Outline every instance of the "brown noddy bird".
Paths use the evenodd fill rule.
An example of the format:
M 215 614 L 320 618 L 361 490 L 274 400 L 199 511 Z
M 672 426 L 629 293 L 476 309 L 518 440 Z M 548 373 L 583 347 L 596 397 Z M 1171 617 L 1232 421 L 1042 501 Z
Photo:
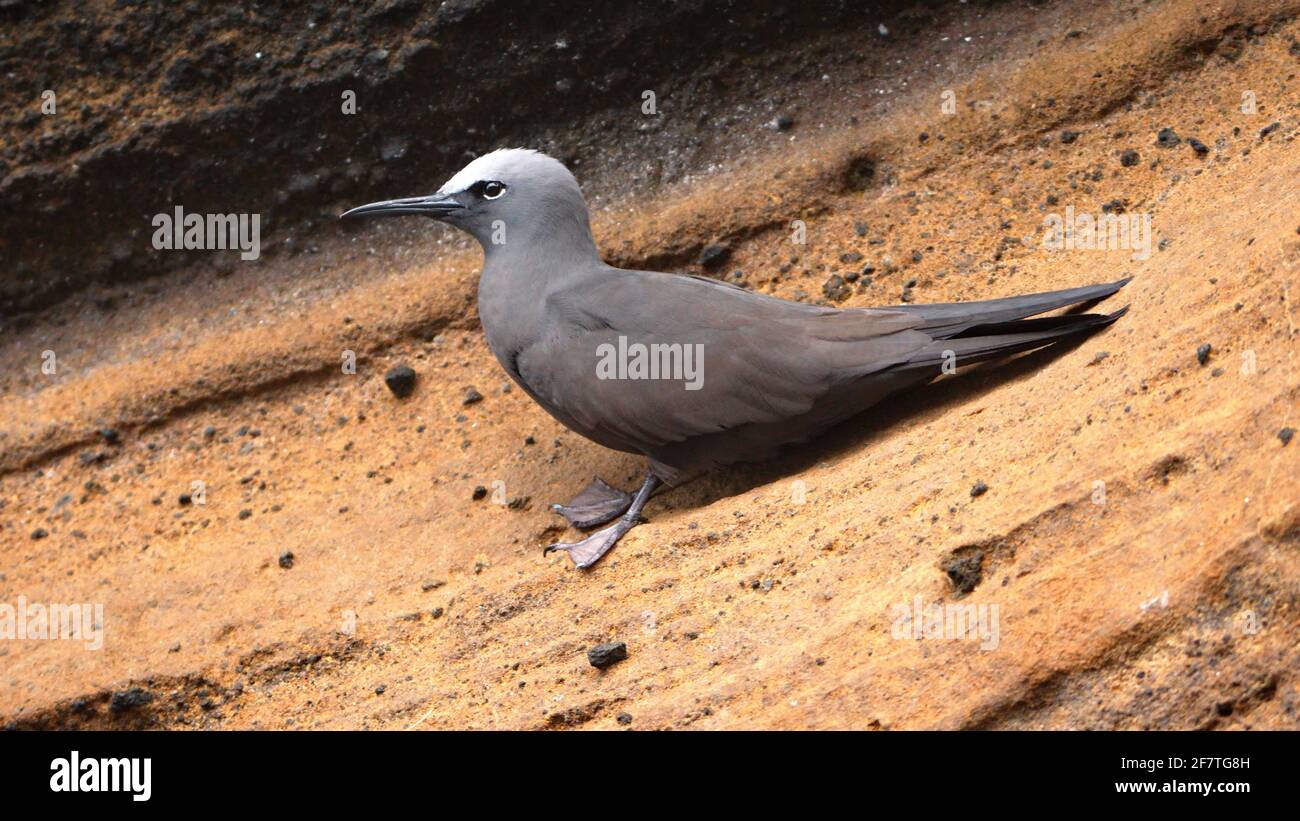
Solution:
M 639 522 L 642 508 L 655 491 L 725 464 L 770 458 L 784 446 L 804 441 L 899 391 L 924 384 L 956 367 L 1035 349 L 1109 325 L 1125 312 L 1028 318 L 1111 295 L 1128 281 L 978 302 L 843 309 L 788 301 L 704 277 L 619 269 L 602 262 L 590 228 L 588 210 L 576 179 L 558 160 L 532 150 L 509 148 L 477 157 L 432 195 L 378 202 L 351 209 L 342 216 L 424 215 L 462 229 L 479 241 L 485 254 L 478 292 L 479 313 L 489 347 L 513 380 L 561 424 L 599 444 L 648 457 L 647 477 L 634 496 L 595 479 L 569 504 L 551 506 L 579 529 L 615 522 L 577 542 L 551 545 L 545 551 L 566 550 L 578 568 L 590 567 Z

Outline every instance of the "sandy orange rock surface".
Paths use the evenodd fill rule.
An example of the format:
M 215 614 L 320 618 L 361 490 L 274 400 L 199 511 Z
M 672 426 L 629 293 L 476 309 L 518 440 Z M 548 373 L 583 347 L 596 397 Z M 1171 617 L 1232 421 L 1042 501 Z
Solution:
M 103 650 L 64 640 L 0 642 L 0 723 L 21 727 L 422 728 L 1296 728 L 1300 722 L 1300 444 L 1278 436 L 1300 420 L 1300 218 L 1295 207 L 1300 176 L 1300 3 L 1118 3 L 1080 25 L 1061 7 L 975 11 L 896 44 L 901 63 L 872 58 L 782 85 L 795 127 L 763 131 L 766 113 L 740 114 L 734 128 L 762 135 L 677 178 L 629 185 L 611 164 L 590 163 L 597 239 L 613 262 L 689 271 L 705 245 L 725 242 L 732 254 L 714 273 L 782 297 L 863 305 L 979 299 L 1135 277 L 1106 307 L 1133 306 L 1115 327 L 1069 348 L 976 368 L 889 403 L 777 463 L 743 467 L 661 494 L 638 527 L 595 569 L 580 573 L 540 548 L 567 535 L 547 504 L 568 499 L 594 475 L 630 487 L 641 465 L 564 430 L 507 381 L 485 346 L 473 311 L 478 252 L 440 228 L 402 222 L 349 233 L 326 221 L 298 243 L 316 246 L 216 277 L 205 267 L 165 274 L 104 308 L 74 295 L 0 338 L 0 602 L 102 602 L 106 619 Z M 1065 210 L 1150 215 L 1151 252 L 1045 249 L 1044 220 Z M 899 636 L 898 613 L 919 604 L 997 608 L 997 641 Z M 396 401 L 381 378 L 397 362 L 420 373 L 413 396 Z M 585 650 L 612 639 L 627 643 L 628 658 L 601 671 L 589 665 Z M 938 57 L 975 32 L 961 72 Z M 807 244 L 791 243 L 793 219 L 806 222 Z M 57 352 L 57 374 L 40 372 L 44 350 Z M 345 350 L 357 353 L 356 375 L 340 369 Z M 1164 127 L 1181 136 L 1177 146 L 1156 145 Z M 205 504 L 179 503 L 199 481 Z M 472 385 L 485 399 L 462 404 Z

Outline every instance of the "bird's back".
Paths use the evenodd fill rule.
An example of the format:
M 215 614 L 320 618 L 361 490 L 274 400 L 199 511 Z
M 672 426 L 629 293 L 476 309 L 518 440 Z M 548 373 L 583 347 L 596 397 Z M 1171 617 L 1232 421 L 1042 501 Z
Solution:
M 509 317 L 497 308 L 492 286 L 482 290 L 480 308 L 490 344 L 502 364 L 530 395 L 567 427 L 607 447 L 647 455 L 665 480 L 743 459 L 764 459 L 784 444 L 801 441 L 858 412 L 898 387 L 877 379 L 877 389 L 863 391 L 864 377 L 903 362 L 933 340 L 915 329 L 920 320 L 900 311 L 831 308 L 784 301 L 700 277 L 623 270 L 601 264 L 551 275 L 524 312 L 514 308 Z

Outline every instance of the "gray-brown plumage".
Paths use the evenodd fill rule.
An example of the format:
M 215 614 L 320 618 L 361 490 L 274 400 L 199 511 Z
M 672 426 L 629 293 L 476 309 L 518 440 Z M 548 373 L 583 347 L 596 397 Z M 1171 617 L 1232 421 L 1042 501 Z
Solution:
M 1026 319 L 1049 310 L 1104 298 L 1126 284 L 1121 282 L 981 302 L 863 309 L 825 307 L 785 301 L 706 278 L 614 268 L 602 263 L 590 231 L 587 209 L 575 179 L 558 161 L 533 151 L 497 151 L 474 160 L 432 196 L 363 205 L 345 215 L 426 214 L 461 228 L 478 238 L 486 254 L 479 287 L 479 311 L 488 344 L 502 366 L 529 395 L 565 426 L 606 447 L 648 456 L 649 474 L 635 497 L 596 479 L 567 505 L 553 506 L 579 528 L 619 521 L 577 543 L 547 547 L 568 551 L 579 568 L 591 565 L 637 523 L 641 509 L 660 483 L 672 484 L 722 465 L 769 458 L 784 446 L 804 441 L 900 390 L 926 383 L 950 368 L 1037 348 L 1110 324 L 1124 312 Z M 608 378 L 611 355 L 640 345 L 659 352 L 699 352 L 694 380 L 680 368 L 664 378 Z

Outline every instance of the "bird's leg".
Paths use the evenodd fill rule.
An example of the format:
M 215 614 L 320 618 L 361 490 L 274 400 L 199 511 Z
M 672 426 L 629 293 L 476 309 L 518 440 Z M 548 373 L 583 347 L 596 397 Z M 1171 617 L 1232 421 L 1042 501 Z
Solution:
M 556 550 L 567 551 L 577 568 L 590 567 L 615 545 L 625 534 L 640 522 L 640 512 L 656 488 L 662 483 L 653 473 L 649 473 L 626 512 L 611 526 L 601 530 L 576 543 L 558 543 L 544 548 L 544 555 Z
M 566 505 L 552 504 L 550 509 L 561 514 L 576 528 L 588 528 L 607 523 L 626 511 L 634 500 L 632 495 L 611 486 L 596 476 L 580 493 Z

